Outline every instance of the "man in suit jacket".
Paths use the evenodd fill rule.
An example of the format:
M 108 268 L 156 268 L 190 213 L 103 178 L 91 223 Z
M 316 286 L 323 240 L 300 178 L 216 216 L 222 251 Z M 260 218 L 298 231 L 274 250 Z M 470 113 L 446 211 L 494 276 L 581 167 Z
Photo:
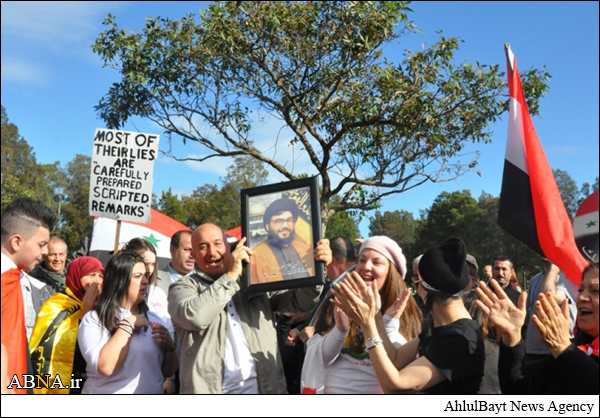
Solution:
M 176 281 L 194 271 L 195 263 L 192 253 L 192 245 L 191 241 L 192 231 L 188 230 L 183 230 L 175 233 L 171 240 L 170 247 L 171 261 L 165 270 L 158 270 L 158 285 L 168 296 L 169 290 L 169 286 Z

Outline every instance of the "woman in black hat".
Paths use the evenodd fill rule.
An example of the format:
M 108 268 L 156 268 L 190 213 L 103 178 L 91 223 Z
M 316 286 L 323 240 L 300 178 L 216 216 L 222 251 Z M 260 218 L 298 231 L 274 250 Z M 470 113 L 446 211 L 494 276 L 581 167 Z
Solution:
M 417 338 L 398 348 L 384 346 L 374 319 L 380 303 L 375 282 L 368 287 L 359 275 L 350 276 L 336 286 L 334 303 L 339 307 L 354 321 L 359 324 L 367 342 L 366 346 L 384 393 L 407 393 L 424 392 L 434 394 L 477 394 L 484 371 L 484 346 L 478 323 L 473 320 L 464 306 L 460 293 L 470 282 L 466 260 L 466 247 L 460 239 L 452 239 L 430 249 L 423 256 L 419 264 L 419 285 L 426 289 L 424 330 Z M 403 295 L 404 302 L 408 295 Z

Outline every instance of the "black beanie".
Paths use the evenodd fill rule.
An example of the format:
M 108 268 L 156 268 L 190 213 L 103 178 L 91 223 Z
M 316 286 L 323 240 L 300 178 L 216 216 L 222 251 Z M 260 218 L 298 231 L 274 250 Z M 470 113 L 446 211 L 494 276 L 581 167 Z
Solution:
M 431 248 L 425 252 L 419 263 L 418 267 L 419 273 L 424 283 L 422 283 L 426 291 L 433 293 L 454 295 L 461 291 L 469 284 L 470 280 L 466 258 L 466 247 L 463 241 L 457 238 L 452 238 L 440 245 Z

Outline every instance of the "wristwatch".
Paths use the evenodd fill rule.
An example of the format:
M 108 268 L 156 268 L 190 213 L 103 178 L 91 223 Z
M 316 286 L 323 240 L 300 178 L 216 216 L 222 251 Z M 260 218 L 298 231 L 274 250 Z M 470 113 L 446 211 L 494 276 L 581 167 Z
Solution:
M 370 350 L 376 346 L 382 344 L 383 342 L 383 340 L 379 338 L 370 338 L 366 340 L 365 347 L 368 350 Z

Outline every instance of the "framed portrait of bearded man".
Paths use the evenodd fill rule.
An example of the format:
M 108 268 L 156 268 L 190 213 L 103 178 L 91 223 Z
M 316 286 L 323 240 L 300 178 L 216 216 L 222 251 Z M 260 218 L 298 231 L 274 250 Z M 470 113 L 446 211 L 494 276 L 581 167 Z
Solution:
M 244 278 L 248 291 L 259 292 L 313 286 L 324 283 L 324 264 L 314 260 L 314 250 L 321 237 L 321 221 L 317 177 L 302 179 L 241 190 L 242 204 L 242 236 L 247 237 L 246 245 L 254 252 L 244 270 Z

